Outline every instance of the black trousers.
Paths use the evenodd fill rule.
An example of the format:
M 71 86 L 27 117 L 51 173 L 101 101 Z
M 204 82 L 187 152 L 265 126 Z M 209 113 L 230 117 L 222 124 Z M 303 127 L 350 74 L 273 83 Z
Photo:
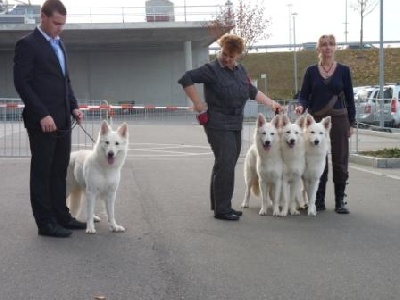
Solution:
M 331 116 L 332 125 L 330 133 L 331 145 L 332 172 L 333 178 L 333 182 L 337 184 L 346 184 L 348 177 L 349 144 L 349 138 L 348 134 L 350 129 L 350 124 L 347 115 L 343 115 L 339 116 Z M 320 191 L 325 191 L 325 185 L 328 179 L 328 156 L 326 160 L 325 170 L 320 179 Z
M 43 133 L 42 131 L 28 130 L 31 154 L 30 179 L 30 197 L 33 215 L 38 226 L 51 222 L 56 221 L 60 223 L 66 223 L 72 218 L 66 205 L 66 176 L 71 150 L 71 132 L 67 131 L 65 132 Z
M 214 154 L 215 160 L 211 175 L 210 192 L 211 209 L 213 209 L 215 214 L 224 214 L 229 212 L 233 208 L 231 203 L 234 187 L 234 183 L 235 167 L 241 151 L 241 131 L 234 131 L 205 128 L 209 143 Z

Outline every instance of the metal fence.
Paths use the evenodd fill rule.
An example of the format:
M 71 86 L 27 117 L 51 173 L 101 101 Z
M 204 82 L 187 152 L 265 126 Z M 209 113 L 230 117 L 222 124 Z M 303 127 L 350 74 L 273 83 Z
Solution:
M 72 150 L 76 150 L 86 148 L 92 148 L 93 144 L 91 137 L 96 139 L 100 125 L 102 120 L 108 120 L 110 124 L 115 123 L 127 122 L 128 124 L 143 125 L 149 124 L 154 125 L 180 125 L 197 124 L 196 116 L 192 109 L 188 107 L 140 105 L 129 104 L 113 105 L 109 105 L 106 100 L 93 100 L 79 106 L 85 112 L 85 120 L 83 129 L 76 126 L 72 129 Z M 26 131 L 21 116 L 24 105 L 20 99 L 0 99 L 0 157 L 25 157 L 30 156 L 29 143 Z M 254 101 L 248 101 L 244 111 L 245 120 L 243 134 L 243 148 L 245 151 L 249 147 L 252 137 L 252 130 L 258 113 L 264 114 L 268 120 L 272 118 L 274 114 L 269 108 L 259 105 Z M 286 107 L 286 113 L 290 113 L 294 110 L 283 102 L 281 103 Z
M 94 100 L 79 106 L 85 112 L 85 120 L 83 128 L 80 128 L 75 124 L 72 129 L 72 150 L 76 150 L 84 148 L 93 148 L 92 136 L 96 139 L 102 120 L 108 120 L 109 124 L 124 122 L 131 124 L 141 125 L 146 124 L 172 124 L 170 125 L 196 124 L 196 119 L 195 114 L 191 108 L 187 107 L 177 107 L 167 106 L 163 107 L 147 105 L 146 106 L 124 105 L 110 105 L 104 100 Z M 28 137 L 22 119 L 22 111 L 24 106 L 20 99 L 0 99 L 0 157 L 23 157 L 30 156 L 29 143 Z
M 96 140 L 99 129 L 102 120 L 108 120 L 110 124 L 119 124 L 126 121 L 129 125 L 190 125 L 197 126 L 197 122 L 194 111 L 189 107 L 157 106 L 145 105 L 141 106 L 125 104 L 117 105 L 110 105 L 104 100 L 93 100 L 79 106 L 85 113 L 85 121 L 82 129 L 76 126 L 72 130 L 72 150 L 93 148 L 92 136 Z M 24 106 L 20 99 L 0 99 L 0 157 L 26 157 L 30 156 L 29 143 L 26 131 L 21 117 L 22 111 Z M 268 108 L 258 104 L 254 101 L 248 101 L 244 111 L 245 120 L 242 133 L 242 154 L 244 156 L 252 141 L 256 124 L 256 118 L 258 113 L 264 114 L 269 121 L 275 114 Z M 350 151 L 355 154 L 362 148 L 364 141 L 361 141 L 357 132 L 350 140 Z M 284 112 L 294 121 L 297 117 L 294 112 L 295 102 L 291 101 L 286 102 L 282 101 Z M 374 137 L 368 141 L 370 148 L 379 147 L 379 143 L 374 144 Z M 394 140 L 394 144 L 398 144 L 398 140 Z

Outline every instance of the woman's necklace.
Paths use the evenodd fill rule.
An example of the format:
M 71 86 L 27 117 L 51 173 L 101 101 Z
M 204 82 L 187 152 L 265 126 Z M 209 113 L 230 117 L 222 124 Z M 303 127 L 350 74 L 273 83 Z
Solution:
M 330 73 L 332 69 L 335 64 L 333 61 L 331 65 L 327 67 L 321 64 L 320 65 L 321 68 L 324 74 L 323 73 L 324 77 L 328 77 L 332 74 Z
M 322 67 L 323 69 L 326 74 L 330 74 L 329 73 L 331 70 L 334 64 L 332 63 L 327 69 L 323 64 Z

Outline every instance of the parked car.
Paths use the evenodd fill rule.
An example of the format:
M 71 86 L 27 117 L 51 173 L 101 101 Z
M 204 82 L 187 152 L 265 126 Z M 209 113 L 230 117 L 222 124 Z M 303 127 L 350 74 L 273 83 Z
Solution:
M 387 92 L 387 96 L 391 99 L 391 108 L 392 124 L 390 124 L 394 127 L 400 127 L 400 102 L 399 104 L 400 98 L 400 83 L 388 83 L 383 87 L 385 88 Z
M 357 105 L 357 102 L 365 102 L 372 92 L 376 87 L 371 85 L 369 86 L 359 86 L 353 87 L 353 91 L 354 99 Z
M 359 49 L 372 49 L 377 48 L 373 45 L 368 43 L 363 43 L 361 46 L 360 43 L 351 43 L 344 46 L 343 49 L 354 49 L 352 50 Z
M 315 51 L 317 47 L 317 43 L 315 42 L 305 42 L 307 43 L 303 43 L 300 49 L 301 50 L 313 50 Z
M 357 115 L 356 117 L 358 122 L 362 124 L 375 125 L 379 125 L 383 116 L 384 126 L 392 126 L 393 122 L 391 111 L 391 94 L 388 88 L 384 87 L 383 92 L 383 97 L 380 96 L 379 90 L 380 90 L 379 86 L 375 86 L 358 91 L 356 97 L 355 96 Z

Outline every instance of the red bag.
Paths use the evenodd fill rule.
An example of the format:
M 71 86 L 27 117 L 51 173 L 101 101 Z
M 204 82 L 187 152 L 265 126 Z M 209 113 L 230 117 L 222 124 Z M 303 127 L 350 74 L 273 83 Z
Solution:
M 200 113 L 196 116 L 198 121 L 200 125 L 204 125 L 207 124 L 208 120 L 208 116 L 207 111 L 205 111 Z

